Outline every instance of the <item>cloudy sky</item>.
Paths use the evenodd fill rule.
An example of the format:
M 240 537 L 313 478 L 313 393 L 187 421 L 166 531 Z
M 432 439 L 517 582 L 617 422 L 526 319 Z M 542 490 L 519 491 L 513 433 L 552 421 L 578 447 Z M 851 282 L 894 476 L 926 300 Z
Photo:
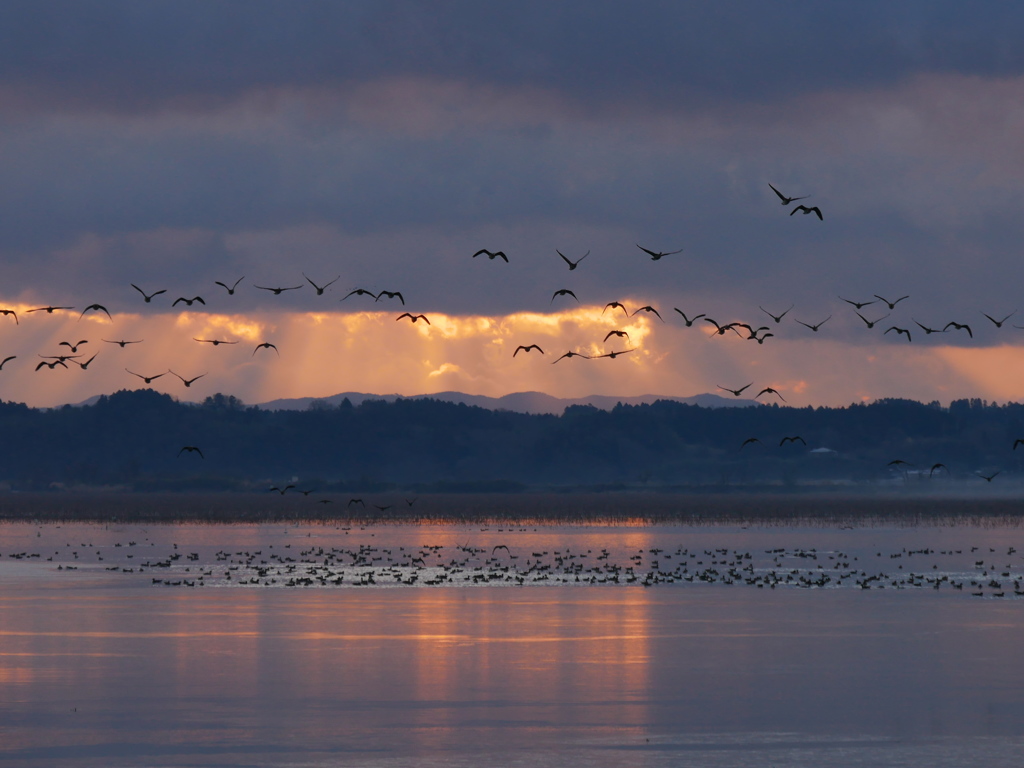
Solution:
M 755 385 L 775 388 L 793 405 L 842 405 L 882 397 L 1024 399 L 1024 8 L 941 3 L 11 2 L 0 5 L 0 398 L 35 405 L 76 402 L 171 370 L 185 378 L 206 374 L 187 389 L 170 373 L 150 383 L 185 400 L 233 393 L 249 403 L 351 390 L 408 395 L 453 390 L 495 396 L 533 389 L 559 396 L 664 394 L 677 396 Z M 762 345 L 699 320 L 688 328 L 675 308 L 722 322 L 742 321 L 773 333 Z M 36 369 L 40 356 L 79 350 L 87 368 Z M 893 311 L 880 301 L 860 310 L 867 322 L 890 315 L 870 329 L 840 297 L 860 302 L 908 295 Z M 356 288 L 402 292 L 398 299 L 342 298 Z M 595 355 L 633 349 L 622 357 L 552 361 L 569 350 Z M 821 207 L 823 217 L 788 213 L 800 203 Z M 505 251 L 509 262 L 471 255 L 482 248 Z M 771 189 L 809 198 L 785 207 Z M 518 345 L 539 344 L 547 352 L 511 355 Z M 431 324 L 396 319 L 403 311 L 426 315 Z M 653 260 L 637 247 L 681 253 Z M 972 328 L 929 334 L 953 320 Z M 147 304 L 132 284 L 148 292 L 166 289 Z M 590 253 L 572 272 L 557 251 L 574 260 Z M 255 287 L 302 287 L 279 295 Z M 831 317 L 816 333 L 796 321 L 813 325 Z

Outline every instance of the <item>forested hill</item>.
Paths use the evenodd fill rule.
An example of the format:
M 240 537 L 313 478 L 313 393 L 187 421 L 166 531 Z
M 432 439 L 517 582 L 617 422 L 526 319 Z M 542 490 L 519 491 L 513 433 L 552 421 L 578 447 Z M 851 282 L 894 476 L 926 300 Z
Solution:
M 119 391 L 88 406 L 41 410 L 0 402 L 0 484 L 14 490 L 120 485 L 131 489 L 265 489 L 269 484 L 295 482 L 299 486 L 338 491 L 395 487 L 425 490 L 514 490 L 522 488 L 800 485 L 826 479 L 871 483 L 927 481 L 987 483 L 978 475 L 999 472 L 996 483 L 1020 474 L 1024 445 L 1015 451 L 1013 441 L 1024 436 L 1024 406 L 962 400 L 945 407 L 900 399 L 839 408 L 792 408 L 773 405 L 738 409 L 713 409 L 667 401 L 603 410 L 586 406 L 570 406 L 561 416 L 512 413 L 430 400 L 367 401 L 356 407 L 346 401 L 339 406 L 314 405 L 306 411 L 264 411 L 218 393 L 201 404 L 184 404 L 151 390 Z

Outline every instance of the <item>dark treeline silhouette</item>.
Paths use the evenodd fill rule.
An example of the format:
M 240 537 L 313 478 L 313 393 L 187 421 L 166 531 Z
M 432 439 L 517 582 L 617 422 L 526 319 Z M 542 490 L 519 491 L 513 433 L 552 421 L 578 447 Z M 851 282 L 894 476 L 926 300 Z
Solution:
M 219 393 L 200 404 L 186 404 L 147 389 L 105 395 L 92 405 L 44 410 L 0 402 L 0 483 L 15 491 L 112 485 L 135 490 L 259 490 L 294 482 L 297 490 L 338 491 L 395 488 L 447 491 L 507 491 L 525 488 L 573 487 L 599 489 L 635 487 L 792 486 L 830 480 L 860 483 L 981 481 L 976 472 L 1001 471 L 997 483 L 1017 475 L 1024 449 L 1013 451 L 1014 440 L 1024 436 L 1024 406 L 962 399 L 948 406 L 891 399 L 839 408 L 795 408 L 776 405 L 713 409 L 667 401 L 602 410 L 589 406 L 571 406 L 561 416 L 521 414 L 430 400 L 367 401 L 356 407 L 347 401 L 336 407 L 316 402 L 306 411 L 265 411 Z

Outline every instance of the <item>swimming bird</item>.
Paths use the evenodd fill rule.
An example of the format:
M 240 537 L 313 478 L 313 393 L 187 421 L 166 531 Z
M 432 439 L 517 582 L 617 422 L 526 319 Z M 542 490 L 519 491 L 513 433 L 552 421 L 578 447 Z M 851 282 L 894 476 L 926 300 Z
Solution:
M 798 435 L 794 436 L 788 436 L 781 439 L 779 443 L 779 447 L 780 447 L 787 443 L 795 443 L 799 441 L 801 443 L 805 446 L 808 444 L 806 442 L 801 436 Z
M 871 304 L 877 303 L 877 298 L 873 301 L 863 302 L 859 302 L 846 299 L 842 296 L 838 296 L 841 300 L 845 302 L 854 306 L 856 310 L 859 310 L 866 306 L 873 305 Z
M 233 341 L 215 339 L 211 340 L 193 337 L 194 340 L 201 343 L 209 343 L 216 346 L 223 344 L 231 345 L 239 343 L 237 340 Z
M 183 383 L 185 387 L 189 387 L 197 380 L 207 375 L 207 373 L 202 374 L 191 379 L 186 379 L 178 374 L 172 370 L 168 371 L 168 372 L 180 379 Z
M 576 352 L 572 351 L 568 351 L 551 364 L 555 364 L 564 358 L 581 357 L 585 359 L 590 359 L 590 357 L 586 355 Z
M 284 292 L 290 290 L 294 290 L 301 289 L 302 286 L 286 287 L 266 287 L 262 286 L 254 285 L 255 288 L 271 292 L 275 295 L 279 295 Z
M 20 325 L 17 315 L 15 311 L 10 309 L 0 309 L 0 315 L 4 316 L 9 315 L 13 316 L 16 322 L 16 324 Z
M 198 453 L 199 457 L 204 459 L 205 457 L 199 447 L 191 445 L 187 445 L 182 447 L 177 455 L 179 458 L 182 453 L 186 452 L 191 453 Z
M 739 450 L 741 450 L 749 444 L 756 444 L 763 445 L 759 438 L 755 437 L 750 437 L 742 442 Z
M 77 353 L 78 347 L 84 344 L 88 343 L 88 340 L 80 340 L 75 344 L 65 341 L 60 342 L 57 346 L 69 346 L 71 353 Z
M 150 303 L 152 299 L 156 296 L 161 294 L 166 293 L 166 289 L 158 290 L 151 294 L 147 294 L 143 289 L 134 284 L 130 284 L 133 288 L 139 292 L 143 296 L 145 303 Z
M 617 301 L 614 301 L 607 303 L 602 311 L 602 316 L 608 308 L 619 309 L 623 311 L 625 316 L 629 317 L 629 314 L 624 305 Z
M 775 389 L 771 387 L 766 387 L 760 391 L 756 396 L 755 394 L 755 399 L 759 397 L 764 394 L 774 394 L 778 396 L 783 402 L 786 402 L 785 398 Z
M 490 261 L 500 257 L 502 259 L 507 263 L 509 262 L 507 255 L 502 251 L 492 252 L 486 249 L 481 249 L 474 253 L 472 257 L 473 259 L 482 254 L 489 256 L 488 257 Z
M 685 323 L 686 327 L 692 327 L 693 323 L 697 320 L 701 318 L 707 316 L 703 313 L 699 314 L 691 318 L 688 318 L 687 315 L 678 308 L 673 308 L 676 312 L 680 314 L 683 319 Z
M 621 351 L 614 351 L 609 353 L 596 356 L 590 359 L 609 358 L 614 359 L 618 356 L 626 354 L 630 352 L 635 351 L 635 348 Z
M 873 321 L 870 321 L 858 312 L 856 310 L 855 313 L 866 325 L 868 329 L 873 329 L 876 324 L 890 316 L 888 313 L 884 316 Z
M 574 262 L 572 261 L 559 251 L 556 248 L 556 252 L 568 265 L 570 271 L 575 270 L 581 261 L 589 255 L 590 251 L 588 250 L 584 255 Z
M 638 313 L 642 311 L 656 315 L 663 323 L 664 321 L 659 312 L 651 305 L 640 307 L 633 312 L 631 316 L 634 316 Z
M 183 302 L 188 306 L 192 306 L 195 302 L 199 302 L 201 304 L 205 306 L 205 300 L 200 296 L 196 296 L 192 298 L 179 297 L 172 303 L 172 307 L 177 305 L 179 302 Z
M 313 286 L 316 292 L 316 295 L 323 295 L 325 289 L 331 285 L 339 279 L 340 279 L 340 275 L 323 286 L 318 285 L 302 272 L 304 278 Z
M 651 256 L 651 260 L 657 261 L 666 256 L 681 253 L 683 249 L 669 252 L 656 252 L 643 247 L 636 244 L 638 248 Z
M 832 315 L 829 315 L 826 319 L 816 324 L 808 324 L 798 320 L 794 321 L 808 328 L 814 332 L 818 332 L 819 328 L 826 323 L 830 319 Z
M 1016 310 L 1001 319 L 1002 320 L 997 320 L 991 316 L 983 312 L 981 314 L 991 321 L 997 328 L 1001 328 L 1004 323 L 1011 317 L 1016 314 Z
M 924 325 L 917 321 L 912 318 L 912 321 L 919 327 L 928 335 L 935 333 L 945 332 L 946 328 L 940 330 L 938 329 L 933 329 Z
M 47 366 L 50 370 L 54 369 L 56 365 L 60 365 L 67 369 L 68 367 L 63 360 L 58 359 L 51 362 L 44 360 L 36 365 L 35 371 L 39 371 L 42 367 Z
M 414 315 L 407 312 L 400 315 L 396 318 L 396 321 L 400 320 L 406 317 L 410 318 L 411 321 L 414 325 L 418 320 L 422 319 L 427 325 L 431 324 L 429 320 L 426 316 L 422 314 Z
M 541 354 L 545 354 L 543 349 L 536 344 L 532 344 L 530 345 L 518 345 L 512 356 L 515 357 L 519 351 L 529 352 L 534 349 L 538 350 Z
M 376 301 L 378 298 L 378 294 L 376 294 L 371 291 L 361 288 L 356 288 L 345 296 L 339 301 L 343 301 L 353 295 L 361 296 L 362 295 L 367 295 L 373 297 Z
M 894 310 L 897 304 L 906 299 L 909 298 L 909 295 L 903 296 L 893 301 L 890 301 L 879 295 L 873 295 L 887 305 L 890 310 Z
M 907 336 L 908 342 L 912 342 L 911 334 L 909 330 L 896 327 L 897 326 L 893 326 L 885 331 L 883 335 L 885 335 L 892 331 L 896 331 L 899 336 L 901 334 Z
M 752 382 L 747 385 L 735 390 L 718 385 L 717 384 L 718 388 L 728 392 L 738 397 L 747 389 L 754 383 Z
M 798 205 L 790 212 L 790 217 L 799 211 L 805 215 L 813 213 L 821 220 L 823 221 L 823 216 L 819 207 L 815 206 L 810 207 L 803 205 Z
M 100 339 L 106 343 L 118 344 L 121 348 L 125 348 L 129 344 L 141 343 L 145 340 L 112 340 Z
M 4 358 L 0 363 L 0 370 L 2 370 L 5 364 L 11 360 L 16 359 L 17 356 L 13 355 Z M 1016 448 L 1016 445 L 1013 447 Z
M 973 339 L 973 334 L 972 330 L 969 325 L 965 324 L 961 324 L 954 321 L 951 321 L 944 327 L 944 331 L 951 326 L 957 330 L 966 330 L 971 338 Z
M 579 304 L 579 300 L 573 291 L 569 289 L 559 289 L 554 292 L 551 301 L 552 304 L 556 297 L 561 296 L 568 295 L 573 297 Z
M 26 313 L 44 311 L 48 314 L 52 314 L 54 311 L 63 310 L 73 310 L 75 307 L 67 306 L 47 306 L 31 309 L 26 311 Z
M 770 312 L 765 309 L 759 305 L 759 309 L 770 317 L 776 324 L 780 323 L 783 317 L 787 314 L 793 309 L 795 305 L 793 305 L 785 311 L 777 316 Z
M 403 306 L 405 305 L 404 298 L 401 292 L 396 291 L 392 291 L 382 290 L 376 297 L 375 301 L 379 301 L 382 296 L 387 296 L 390 300 L 396 297 L 399 298 Z
M 243 280 L 245 276 L 243 276 L 236 280 L 230 288 L 224 282 L 218 281 L 213 281 L 218 285 L 222 287 L 227 291 L 228 295 L 234 295 L 236 289 L 238 284 Z
M 112 320 L 109 312 L 106 307 L 98 303 L 94 303 L 86 307 L 82 312 L 79 319 L 83 318 L 85 313 L 89 311 L 101 311 L 107 315 L 108 319 Z
M 125 367 L 126 372 L 127 372 L 134 376 L 141 378 L 146 384 L 150 384 L 154 380 L 163 376 L 167 374 L 165 373 L 167 372 L 151 376 L 144 376 L 140 374 L 133 372 L 126 368 Z
M 254 356 L 259 349 L 264 348 L 269 349 L 273 349 L 279 356 L 279 351 L 277 347 L 273 344 L 268 342 L 264 342 L 257 345 L 253 351 L 252 356 Z
M 76 360 L 72 359 L 72 362 L 79 365 L 81 370 L 86 370 L 91 363 L 99 354 L 95 354 L 87 360 L 83 362 Z
M 810 196 L 788 197 L 784 195 L 776 188 L 770 183 L 768 185 L 780 199 L 783 206 L 788 205 L 796 200 L 805 199 Z
M 627 332 L 620 330 L 611 330 L 606 335 L 603 340 L 605 342 L 613 335 L 619 338 L 625 338 L 629 340 L 629 335 Z

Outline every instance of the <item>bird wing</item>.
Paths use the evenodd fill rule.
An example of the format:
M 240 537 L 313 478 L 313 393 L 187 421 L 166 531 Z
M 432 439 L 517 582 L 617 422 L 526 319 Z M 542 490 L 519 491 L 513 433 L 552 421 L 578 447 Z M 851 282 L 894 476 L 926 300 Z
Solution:
M 783 202 L 784 204 L 792 201 L 787 198 L 778 190 L 770 183 L 768 185 Z

